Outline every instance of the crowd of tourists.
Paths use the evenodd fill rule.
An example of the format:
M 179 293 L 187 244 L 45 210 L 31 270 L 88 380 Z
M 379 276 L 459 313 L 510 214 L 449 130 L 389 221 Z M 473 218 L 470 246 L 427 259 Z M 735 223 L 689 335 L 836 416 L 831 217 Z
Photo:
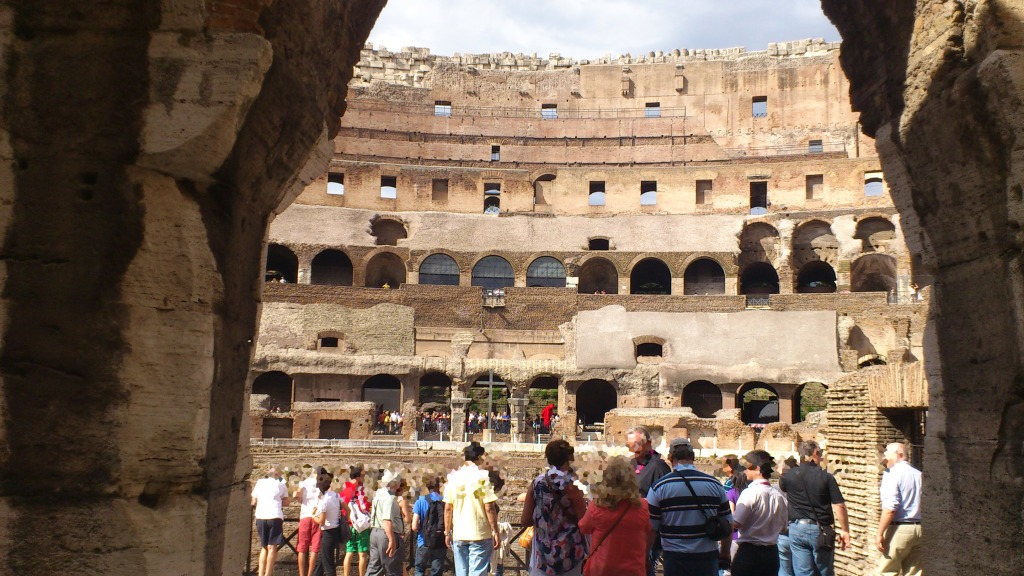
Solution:
M 500 413 L 492 411 L 489 418 L 485 411 L 474 411 L 469 412 L 467 416 L 466 429 L 470 434 L 478 433 L 485 429 L 489 428 L 493 429 L 496 433 L 506 434 L 510 433 L 511 427 L 511 418 L 509 413 Z
M 523 504 L 521 545 L 529 550 L 529 576 L 653 576 L 659 563 L 667 576 L 717 576 L 731 571 L 732 576 L 832 576 L 835 549 L 851 546 L 846 506 L 835 478 L 821 467 L 823 451 L 813 440 L 799 445 L 800 462 L 787 460 L 776 483 L 774 457 L 762 449 L 722 459 L 725 483 L 695 468 L 695 450 L 687 438 L 672 439 L 664 456 L 653 449 L 649 430 L 638 426 L 626 436 L 632 458 L 610 457 L 588 485 L 581 485 L 574 469 L 575 449 L 567 440 L 551 440 L 544 449 L 547 466 L 518 498 Z M 271 576 L 278 546 L 283 543 L 281 506 L 292 496 L 302 504 L 297 548 L 300 576 L 336 575 L 336 551 L 344 545 L 343 574 L 351 576 L 352 560 L 358 560 L 358 576 L 405 576 L 407 568 L 419 576 L 441 576 L 449 549 L 453 553 L 456 576 L 500 576 L 511 533 L 510 525 L 498 523 L 498 505 L 504 482 L 499 472 L 487 464 L 484 447 L 474 441 L 463 449 L 464 465 L 450 472 L 426 477 L 425 492 L 412 502 L 408 481 L 401 472 L 386 471 L 370 500 L 363 486 L 363 469 L 352 467 L 340 492 L 334 490 L 332 474 L 323 468 L 307 477 L 290 496 L 275 467 L 252 489 L 260 543 L 259 576 Z M 880 488 L 881 516 L 875 544 L 881 555 L 878 574 L 920 576 L 920 513 L 921 473 L 909 465 L 904 446 L 890 443 L 883 456 L 887 469 Z
M 438 433 L 446 433 L 450 432 L 451 426 L 451 417 L 449 412 L 439 411 L 434 411 L 422 412 L 420 415 L 420 425 L 419 432 L 427 434 Z
M 386 410 L 383 406 L 378 405 L 375 416 L 375 425 L 372 431 L 377 434 L 392 435 L 398 435 L 402 433 L 403 423 L 403 416 L 401 412 L 397 410 Z

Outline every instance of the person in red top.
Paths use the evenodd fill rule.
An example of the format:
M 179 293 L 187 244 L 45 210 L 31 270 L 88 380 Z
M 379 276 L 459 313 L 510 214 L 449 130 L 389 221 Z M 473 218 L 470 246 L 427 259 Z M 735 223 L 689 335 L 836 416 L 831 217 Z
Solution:
M 592 485 L 594 500 L 579 523 L 580 532 L 591 536 L 590 554 L 584 566 L 584 576 L 645 576 L 647 569 L 649 540 L 652 536 L 649 509 L 646 500 L 640 497 L 637 476 L 629 462 L 619 456 L 607 461 L 601 482 Z
M 551 423 L 553 411 L 555 410 L 555 404 L 549 404 L 542 409 L 541 415 L 545 429 L 550 430 Z
M 361 517 L 365 520 L 368 527 L 371 506 L 363 486 L 363 466 L 350 466 L 350 475 L 351 481 L 346 482 L 341 493 L 341 498 L 344 503 L 351 529 L 351 536 L 345 545 L 345 554 L 343 566 L 343 576 L 350 576 L 352 556 L 358 553 L 358 576 L 364 576 L 367 570 L 370 529 L 358 530 Z

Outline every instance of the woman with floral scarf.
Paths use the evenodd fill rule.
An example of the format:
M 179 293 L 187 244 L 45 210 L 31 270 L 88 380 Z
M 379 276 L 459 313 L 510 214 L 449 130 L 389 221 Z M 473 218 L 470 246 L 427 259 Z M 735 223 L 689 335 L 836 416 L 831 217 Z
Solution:
M 571 466 L 574 449 L 566 440 L 552 440 L 546 447 L 545 452 L 550 468 L 535 479 L 528 490 L 521 520 L 524 526 L 534 526 L 534 536 L 531 548 L 530 576 L 577 576 L 581 574 L 583 562 L 587 555 L 587 542 L 577 526 L 586 511 L 587 505 L 582 493 L 574 483 L 575 478 Z

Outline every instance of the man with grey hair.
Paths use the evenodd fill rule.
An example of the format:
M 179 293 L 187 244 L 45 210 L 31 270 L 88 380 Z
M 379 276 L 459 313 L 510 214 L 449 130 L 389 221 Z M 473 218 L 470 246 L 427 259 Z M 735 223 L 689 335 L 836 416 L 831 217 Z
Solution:
M 900 443 L 887 444 L 883 457 L 887 468 L 880 486 L 881 514 L 876 537 L 876 547 L 882 554 L 877 572 L 882 576 L 896 575 L 918 576 L 922 573 L 921 562 L 921 508 L 922 474 L 908 463 L 904 445 Z
M 635 426 L 627 432 L 627 445 L 634 456 L 630 462 L 636 471 L 640 496 L 646 498 L 650 488 L 655 482 L 672 471 L 660 454 L 652 448 L 652 438 L 649 430 L 642 426 Z M 661 556 L 662 549 L 660 539 L 656 539 L 649 555 L 647 567 L 647 576 L 654 576 L 656 566 Z
M 381 480 L 381 484 L 376 491 L 373 498 L 371 514 L 370 555 L 366 576 L 400 576 L 404 575 L 403 562 L 404 557 L 403 538 L 405 527 L 399 503 L 396 495 L 401 485 L 401 475 L 390 470 L 386 470 Z
M 647 498 L 655 541 L 660 540 L 664 549 L 664 571 L 665 575 L 717 576 L 720 563 L 728 566 L 732 533 L 727 524 L 733 521 L 725 489 L 714 477 L 699 471 L 694 466 L 695 453 L 688 438 L 674 438 L 670 445 L 670 455 L 674 471 L 658 480 L 651 488 Z M 712 539 L 707 527 L 712 518 L 720 528 L 720 540 Z
M 278 547 L 284 543 L 283 530 L 283 506 L 289 504 L 288 492 L 277 466 L 271 465 L 268 469 L 265 477 L 257 481 L 253 488 L 251 495 L 251 503 L 254 508 L 254 516 L 260 541 L 260 552 L 258 562 L 258 576 L 271 576 L 275 565 Z

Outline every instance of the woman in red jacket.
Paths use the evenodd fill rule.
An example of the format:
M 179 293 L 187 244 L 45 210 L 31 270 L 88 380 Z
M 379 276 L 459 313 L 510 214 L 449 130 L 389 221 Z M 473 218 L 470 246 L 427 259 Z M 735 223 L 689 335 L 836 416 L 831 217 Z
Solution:
M 609 458 L 600 482 L 591 485 L 594 500 L 579 524 L 581 533 L 591 535 L 590 546 L 591 553 L 584 566 L 584 576 L 645 576 L 649 535 L 651 530 L 648 502 L 639 496 L 639 489 L 635 471 L 623 457 Z

